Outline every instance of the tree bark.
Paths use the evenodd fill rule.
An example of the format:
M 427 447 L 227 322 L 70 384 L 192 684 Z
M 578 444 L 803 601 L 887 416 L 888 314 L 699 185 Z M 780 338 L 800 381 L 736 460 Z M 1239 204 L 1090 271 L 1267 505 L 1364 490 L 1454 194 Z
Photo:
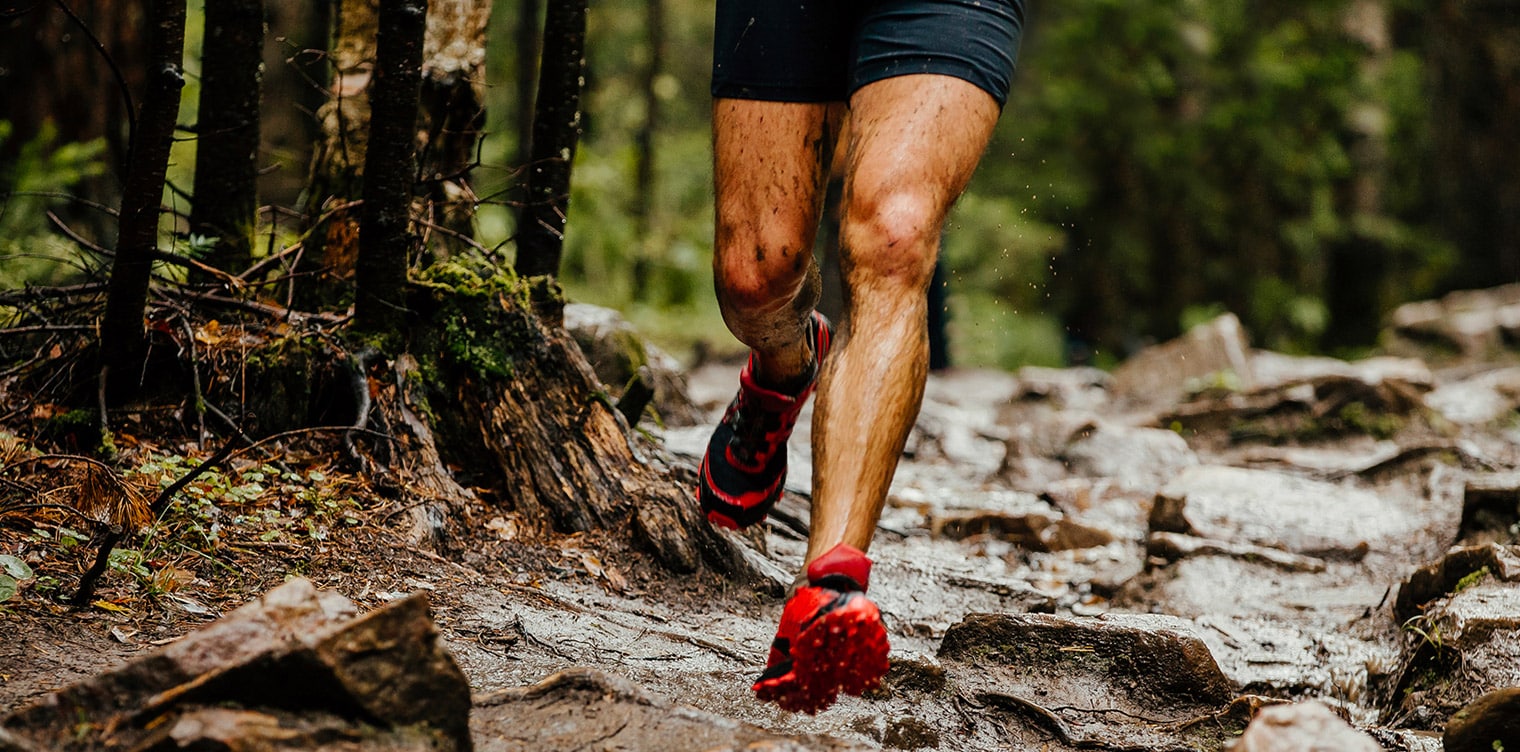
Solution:
M 1322 344 L 1331 348 L 1366 346 L 1376 343 L 1386 305 L 1383 299 L 1384 282 L 1390 269 L 1388 245 L 1367 231 L 1366 220 L 1385 215 L 1383 192 L 1387 169 L 1387 107 L 1379 96 L 1393 51 L 1386 0 L 1354 0 L 1347 8 L 1344 24 L 1347 35 L 1363 44 L 1357 72 L 1362 91 L 1370 92 L 1349 105 L 1345 127 L 1350 142 L 1346 151 L 1351 159 L 1351 174 L 1338 189 L 1341 214 L 1351 220 L 1348 234 L 1330 245 L 1327 262 L 1324 299 L 1329 311 L 1329 321 Z
M 580 101 L 586 32 L 587 0 L 565 0 L 549 4 L 545 24 L 542 61 L 534 117 L 532 156 L 528 171 L 526 199 L 518 226 L 516 270 L 521 276 L 558 275 L 568 208 L 572 165 L 581 127 Z
M 421 173 L 430 203 L 429 214 L 435 229 L 444 231 L 431 237 L 428 250 L 446 257 L 467 250 L 474 235 L 475 194 L 469 182 L 485 122 L 485 66 L 486 32 L 493 4 L 488 0 L 432 0 L 428 20 L 422 91 L 422 118 L 423 144 Z
M 1520 94 L 1520 57 L 1514 53 L 1514 40 L 1520 32 L 1520 19 L 1512 2 L 1480 2 L 1476 0 L 1445 0 L 1418 15 L 1429 36 L 1426 55 L 1432 149 L 1431 159 L 1435 199 L 1429 213 L 1462 256 L 1449 281 L 1452 288 L 1483 287 L 1520 280 L 1520 181 L 1515 180 L 1520 168 Z
M 109 383 L 116 394 L 135 392 L 141 383 L 127 380 L 138 378 L 145 353 L 145 317 L 151 270 L 156 251 L 160 205 L 184 79 L 182 65 L 186 10 L 185 0 L 154 0 L 149 7 L 153 30 L 148 78 L 131 150 L 120 213 L 116 253 L 112 267 L 104 318 L 101 323 L 102 365 L 111 375 Z
M 260 138 L 261 68 L 264 27 L 264 0 L 219 0 L 205 5 L 205 31 L 194 184 L 194 200 L 190 221 L 190 233 L 216 239 L 210 254 L 202 260 L 214 267 L 237 274 L 250 264 L 257 206 L 256 187 Z M 210 282 L 212 276 L 197 272 L 191 274 L 191 281 Z
M 279 102 L 282 106 L 265 108 L 261 116 L 261 152 L 268 167 L 259 178 L 259 194 L 266 202 L 281 206 L 297 206 L 306 187 L 313 160 L 314 146 L 323 135 L 316 115 L 327 102 L 332 75 L 328 52 L 334 8 L 331 1 L 271 0 L 267 4 L 268 29 L 265 35 L 263 88 L 265 102 Z
M 407 272 L 414 239 L 410 232 L 412 192 L 416 171 L 416 138 L 428 0 L 384 0 L 379 7 L 376 61 L 370 95 L 370 133 L 364 168 L 363 206 L 361 212 L 359 256 L 356 263 L 355 326 L 359 331 L 399 338 L 406 323 L 406 293 Z
M 368 0 L 337 0 L 334 5 L 333 36 L 330 55 L 332 75 L 330 98 L 317 114 L 322 137 L 315 146 L 303 211 L 307 222 L 290 298 L 297 307 L 312 310 L 346 305 L 352 298 L 352 287 L 358 253 L 359 217 L 352 200 L 360 196 L 360 179 L 367 149 L 370 118 L 369 88 L 372 82 L 378 21 L 374 5 Z
M 517 99 L 516 106 L 517 152 L 516 165 L 527 165 L 531 160 L 531 149 L 534 116 L 533 112 L 538 70 L 542 49 L 542 39 L 540 19 L 542 7 L 540 0 L 519 0 L 515 45 L 516 49 L 516 85 Z

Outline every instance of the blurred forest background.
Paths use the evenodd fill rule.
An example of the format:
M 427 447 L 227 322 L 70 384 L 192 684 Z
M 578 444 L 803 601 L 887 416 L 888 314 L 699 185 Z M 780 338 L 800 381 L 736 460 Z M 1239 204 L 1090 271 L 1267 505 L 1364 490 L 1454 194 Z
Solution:
M 1352 355 L 1374 345 L 1383 315 L 1398 303 L 1452 290 L 1520 281 L 1520 0 L 1062 0 L 1032 0 L 1018 79 L 993 144 L 947 229 L 944 255 L 953 359 L 958 365 L 1112 364 L 1136 348 L 1225 310 L 1239 314 L 1258 345 L 1289 351 Z M 560 279 L 571 299 L 615 307 L 673 352 L 690 355 L 699 340 L 720 351 L 734 348 L 713 304 L 709 264 L 712 230 L 708 83 L 712 9 L 709 0 L 600 0 L 590 3 L 582 116 Z M 0 16 L 0 287 L 70 284 L 97 276 L 104 261 L 80 246 L 110 241 L 113 221 L 97 208 L 119 202 L 128 120 L 115 76 L 91 42 L 52 2 L 9 2 Z M 330 99 L 329 27 L 343 3 L 267 0 L 258 214 L 253 259 L 292 245 L 310 213 L 312 150 L 322 135 L 314 114 Z M 544 0 L 495 0 L 488 29 L 484 136 L 462 201 L 478 211 L 465 219 L 477 252 L 505 264 L 513 255 Z M 161 250 L 188 258 L 209 253 L 209 240 L 191 231 L 187 199 L 193 189 L 205 3 L 191 1 L 185 57 L 186 81 L 164 203 L 184 213 L 164 218 Z M 76 0 L 71 6 L 135 88 L 143 74 L 143 2 Z

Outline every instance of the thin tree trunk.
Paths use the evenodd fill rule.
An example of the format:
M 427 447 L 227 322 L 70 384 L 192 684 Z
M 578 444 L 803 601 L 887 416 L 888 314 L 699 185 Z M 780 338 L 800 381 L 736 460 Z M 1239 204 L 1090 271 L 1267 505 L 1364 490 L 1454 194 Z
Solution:
M 469 179 L 485 123 L 485 66 L 486 32 L 491 13 L 492 0 L 432 0 L 428 18 L 422 90 L 422 126 L 425 146 L 420 173 L 427 188 L 432 223 L 443 232 L 430 237 L 429 250 L 447 256 L 466 250 L 474 234 L 474 211 L 477 200 Z
M 1392 45 L 1387 6 L 1383 0 L 1355 0 L 1347 8 L 1344 24 L 1346 32 L 1365 46 L 1357 65 L 1363 91 L 1374 92 L 1350 104 L 1347 115 L 1352 174 L 1339 189 L 1340 212 L 1350 220 L 1351 231 L 1330 246 L 1327 262 L 1325 299 L 1330 316 L 1323 344 L 1329 347 L 1368 346 L 1376 341 L 1383 314 L 1382 287 L 1389 269 L 1387 245 L 1364 230 L 1360 221 L 1384 215 L 1383 189 L 1386 178 L 1388 144 L 1386 132 L 1387 107 L 1379 96 L 1392 53 Z
M 542 6 L 540 0 L 520 0 L 516 33 L 516 74 L 517 108 L 516 113 L 517 135 L 517 152 L 516 165 L 527 165 L 531 159 L 531 149 L 534 115 L 533 110 L 542 38 L 539 20 Z
M 236 273 L 250 264 L 257 205 L 256 190 L 260 136 L 261 67 L 264 26 L 264 0 L 216 0 L 205 5 L 205 32 L 194 185 L 194 201 L 190 221 L 191 233 L 216 239 L 210 255 L 203 260 L 213 267 Z M 193 281 L 212 281 L 208 275 L 193 274 Z
M 145 351 L 145 317 L 151 270 L 156 249 L 160 205 L 184 79 L 182 65 L 186 12 L 186 0 L 153 0 L 149 9 L 153 32 L 148 79 L 129 159 L 105 314 L 101 323 L 102 365 L 109 373 L 114 394 L 133 393 L 141 384 L 138 380 Z
M 635 146 L 637 159 L 633 203 L 637 249 L 633 272 L 633 294 L 635 299 L 646 299 L 654 265 L 659 251 L 656 240 L 653 235 L 656 182 L 656 165 L 655 140 L 661 121 L 661 99 L 657 90 L 665 56 L 664 0 L 645 0 L 649 60 L 643 72 L 640 88 L 646 111 L 645 120 L 636 135 Z
M 259 178 L 259 194 L 266 203 L 283 206 L 298 205 L 307 186 L 314 148 L 323 134 L 317 114 L 327 102 L 332 75 L 328 53 L 335 5 L 331 0 L 312 2 L 292 0 L 273 0 L 266 3 L 268 26 L 265 36 L 263 88 L 265 102 L 278 102 L 281 106 L 265 108 L 261 115 L 261 152 L 268 167 Z
M 368 0 L 335 0 L 333 7 L 331 54 L 331 98 L 317 114 L 323 136 L 314 149 L 304 212 L 310 225 L 302 228 L 304 238 L 289 298 L 295 306 L 312 310 L 328 307 L 344 307 L 350 299 L 358 252 L 359 214 L 352 201 L 360 196 L 360 178 L 365 160 L 370 120 L 369 94 L 376 55 L 377 20 L 375 6 Z
M 519 223 L 516 271 L 523 276 L 558 275 L 568 208 L 572 164 L 580 132 L 581 121 L 579 105 L 584 58 L 587 0 L 564 0 L 549 4 L 546 16 L 542 59 L 534 120 L 532 154 L 528 172 L 526 201 Z
M 416 173 L 416 138 L 428 0 L 383 0 L 379 7 L 376 60 L 370 92 L 370 133 L 364 168 L 363 204 L 360 223 L 360 250 L 356 265 L 355 327 L 361 331 L 390 335 L 399 334 L 405 323 L 405 296 L 408 264 L 414 238 L 409 231 L 413 185 Z

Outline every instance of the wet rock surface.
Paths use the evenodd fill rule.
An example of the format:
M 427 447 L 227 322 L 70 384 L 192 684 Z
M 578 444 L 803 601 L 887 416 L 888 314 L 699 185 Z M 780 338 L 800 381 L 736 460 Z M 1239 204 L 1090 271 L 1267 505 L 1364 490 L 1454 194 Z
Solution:
M 813 716 L 787 714 L 754 701 L 748 688 L 763 666 L 783 601 L 778 593 L 801 567 L 812 480 L 806 413 L 791 444 L 786 497 L 758 536 L 733 540 L 771 574 L 769 586 L 679 578 L 636 584 L 601 575 L 504 581 L 451 562 L 430 576 L 447 602 L 436 627 L 475 692 L 469 737 L 478 748 L 1088 750 L 1369 749 L 1416 750 L 1473 749 L 1511 717 L 1520 676 L 1520 441 L 1505 363 L 1482 361 L 1510 343 L 1503 297 L 1480 316 L 1444 303 L 1402 324 L 1407 332 L 1458 332 L 1469 341 L 1351 363 L 1255 351 L 1227 318 L 1135 358 L 1112 376 L 1085 369 L 1025 369 L 1016 374 L 966 370 L 934 374 L 875 537 L 872 592 L 890 632 L 893 665 L 881 690 Z M 687 375 L 690 400 L 704 414 L 695 425 L 658 428 L 669 463 L 694 467 L 737 382 L 738 364 L 709 364 Z M 266 707 L 195 706 L 170 728 L 265 729 Z M 1 728 L 0 750 L 36 744 L 14 714 Z M 209 670 L 198 664 L 175 670 L 158 693 Z M 309 717 L 305 728 L 318 737 L 326 719 Z M 395 729 L 371 723 L 375 740 Z M 227 661 L 249 661 L 239 646 Z
M 630 682 L 590 669 L 572 669 L 553 675 L 529 687 L 505 689 L 478 698 L 472 722 L 479 752 L 507 752 L 585 748 L 588 740 L 595 739 L 598 748 L 686 751 L 734 749 L 757 750 L 856 750 L 861 746 L 849 742 L 813 736 L 791 737 L 655 697 Z

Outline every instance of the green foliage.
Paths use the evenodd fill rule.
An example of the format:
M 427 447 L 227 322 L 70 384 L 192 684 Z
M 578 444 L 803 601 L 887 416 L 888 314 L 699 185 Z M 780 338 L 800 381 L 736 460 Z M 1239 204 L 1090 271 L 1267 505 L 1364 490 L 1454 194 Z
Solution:
M 14 597 L 18 591 L 20 582 L 32 579 L 34 575 L 30 566 L 20 559 L 11 555 L 0 555 L 0 604 Z
M 1263 345 L 1290 350 L 1311 349 L 1329 325 L 1326 257 L 1353 236 L 1372 240 L 1402 276 L 1384 296 L 1385 306 L 1428 290 L 1450 262 L 1450 251 L 1400 215 L 1422 191 L 1408 165 L 1417 148 L 1423 115 L 1418 60 L 1407 52 L 1394 52 L 1388 62 L 1368 63 L 1373 52 L 1346 30 L 1347 0 L 1319 0 L 1287 6 L 1193 0 L 1129 3 L 1118 0 L 1076 0 L 1037 8 L 1018 86 L 1008 108 L 1016 122 L 1001 135 L 976 189 L 1032 198 L 1031 214 L 1069 231 L 1063 251 L 1082 277 L 1055 297 L 1065 319 L 1080 319 L 1082 309 L 1101 304 L 1130 324 L 1082 334 L 1114 344 L 1123 336 L 1168 337 L 1184 329 L 1187 308 L 1202 305 L 1234 310 Z M 1360 214 L 1347 198 L 1359 167 L 1352 150 L 1370 134 L 1388 133 L 1393 167 L 1378 181 L 1389 197 L 1379 215 Z M 994 166 L 1001 150 L 1014 153 L 1015 170 Z M 1045 184 L 1049 197 L 1018 189 Z M 1095 294 L 1118 296 L 1118 301 L 1095 302 Z M 1099 273 L 1111 277 L 1106 287 L 1092 281 Z
M 66 192 L 80 181 L 103 174 L 104 140 L 81 143 L 58 143 L 57 128 L 48 121 L 34 139 L 20 146 L 16 159 L 8 164 L 0 164 L 0 260 L 0 288 L 11 288 L 29 284 L 58 284 L 77 279 L 82 263 L 78 249 L 72 242 L 52 231 L 46 212 L 67 202 Z M 13 129 L 11 122 L 0 120 L 0 147 L 10 140 Z

